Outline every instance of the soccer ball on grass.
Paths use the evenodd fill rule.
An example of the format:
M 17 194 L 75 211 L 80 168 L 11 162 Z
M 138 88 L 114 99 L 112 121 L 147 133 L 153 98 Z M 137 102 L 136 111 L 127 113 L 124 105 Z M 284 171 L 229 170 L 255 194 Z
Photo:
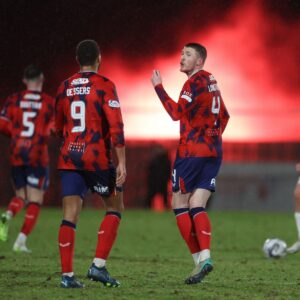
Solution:
M 263 251 L 267 258 L 278 258 L 282 257 L 286 255 L 287 244 L 282 240 L 277 238 L 270 238 L 265 241 L 263 247 Z

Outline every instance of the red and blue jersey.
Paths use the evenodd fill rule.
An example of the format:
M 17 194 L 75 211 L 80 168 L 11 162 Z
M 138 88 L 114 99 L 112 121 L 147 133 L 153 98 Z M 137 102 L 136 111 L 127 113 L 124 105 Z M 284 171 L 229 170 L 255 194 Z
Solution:
M 174 121 L 180 120 L 180 139 L 178 149 L 178 153 L 179 157 L 215 157 L 222 156 L 222 134 L 228 122 L 229 116 L 216 81 L 213 75 L 203 70 L 200 70 L 189 78 L 185 83 L 180 94 L 178 103 L 172 100 L 168 95 L 161 84 L 155 87 L 156 92 L 166 110 Z
M 49 160 L 47 143 L 50 132 L 54 125 L 54 108 L 55 102 L 53 98 L 45 93 L 34 91 L 27 90 L 14 94 L 8 97 L 0 114 L 0 131 L 5 134 L 11 137 L 10 148 L 10 161 L 13 166 L 20 166 L 24 165 L 38 167 L 47 167 Z
M 94 171 L 108 169 L 112 163 L 111 142 L 115 147 L 123 147 L 125 144 L 122 118 L 120 104 L 114 84 L 108 79 L 94 72 L 78 72 L 61 84 L 58 90 L 56 102 L 56 128 L 57 132 L 63 139 L 58 162 L 58 169 L 70 169 Z

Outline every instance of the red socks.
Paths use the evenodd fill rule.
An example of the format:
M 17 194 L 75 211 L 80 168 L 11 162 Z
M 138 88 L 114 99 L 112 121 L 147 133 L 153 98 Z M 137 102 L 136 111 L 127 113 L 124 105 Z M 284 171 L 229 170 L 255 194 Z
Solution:
M 13 216 L 15 216 L 24 206 L 24 200 L 20 197 L 13 197 L 10 202 L 8 206 L 7 210 L 12 212 Z
M 190 213 L 193 218 L 193 222 L 196 230 L 197 238 L 199 242 L 200 250 L 210 249 L 211 233 L 211 224 L 208 216 L 204 208 L 202 207 L 198 207 L 190 209 Z
M 61 262 L 62 273 L 66 273 L 73 272 L 73 266 L 74 246 L 75 240 L 76 224 L 70 222 L 65 220 L 63 220 L 59 231 L 59 237 L 58 237 Z
M 40 204 L 33 202 L 29 202 L 28 206 L 27 207 L 24 221 L 23 225 L 21 229 L 21 232 L 28 236 L 34 227 L 36 223 L 37 219 L 39 215 L 40 209 Z
M 95 257 L 100 258 L 106 260 L 114 243 L 121 218 L 121 214 L 118 212 L 107 212 L 105 217 L 100 226 L 98 234 L 98 240 Z M 76 226 L 77 225 L 63 219 L 59 232 L 59 237 L 58 237 L 61 262 L 62 273 L 68 273 L 73 272 L 73 264 L 74 248 L 75 240 Z
M 174 212 L 176 216 L 177 225 L 181 234 L 187 245 L 189 249 L 192 254 L 199 252 L 200 250 L 193 223 L 191 217 L 189 213 L 189 209 L 187 208 L 177 208 L 179 209 L 174 209 Z
M 116 238 L 119 225 L 121 218 L 121 214 L 118 212 L 114 211 L 110 211 L 108 212 L 107 212 L 100 226 L 98 233 L 98 242 L 97 244 L 95 258 L 100 258 L 106 260 L 111 250 L 113 245 Z

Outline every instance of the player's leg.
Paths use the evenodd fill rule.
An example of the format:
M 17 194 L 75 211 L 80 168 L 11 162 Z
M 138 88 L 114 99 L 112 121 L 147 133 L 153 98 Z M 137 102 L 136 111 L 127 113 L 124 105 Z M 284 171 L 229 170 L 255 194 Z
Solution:
M 12 167 L 12 179 L 15 191 L 15 196 L 11 200 L 6 211 L 1 215 L 0 222 L 0 241 L 7 241 L 8 237 L 9 221 L 24 207 L 26 196 L 26 174 L 24 169 L 21 165 L 16 167 Z
M 287 250 L 288 253 L 295 253 L 299 251 L 300 251 L 300 176 L 294 191 L 295 207 L 295 218 L 298 235 L 298 240 L 290 247 Z
M 200 248 L 199 262 L 193 271 L 191 275 L 186 281 L 187 284 L 192 284 L 201 282 L 206 275 L 213 269 L 210 252 L 211 230 L 211 225 L 209 217 L 205 209 L 210 196 L 211 192 L 215 190 L 215 177 L 217 176 L 221 163 L 221 158 L 200 158 L 195 160 L 194 164 L 200 171 L 194 179 L 194 189 L 189 200 L 190 214 L 192 217 L 196 233 Z M 195 173 L 197 173 L 195 169 Z
M 88 278 L 93 280 L 102 282 L 105 286 L 112 287 L 116 287 L 120 285 L 119 281 L 118 281 L 110 276 L 106 268 L 106 262 L 116 239 L 121 218 L 121 214 L 124 210 L 123 197 L 123 191 L 117 191 L 108 197 L 102 197 L 106 210 L 106 214 L 100 225 L 98 232 L 98 239 L 95 256 L 93 260 L 93 264 L 88 271 Z
M 26 186 L 26 191 L 28 202 L 26 209 L 26 212 L 24 217 L 24 221 L 19 234 L 13 246 L 13 250 L 17 252 L 25 252 L 29 253 L 32 251 L 27 248 L 26 244 L 27 238 L 34 228 L 37 222 L 40 211 L 41 206 L 43 201 L 44 191 L 43 189 L 35 188 L 30 186 Z
M 26 175 L 26 196 L 27 202 L 26 211 L 23 224 L 20 232 L 14 244 L 13 250 L 19 252 L 19 251 L 28 253 L 31 252 L 26 245 L 26 241 L 28 236 L 34 228 L 37 222 L 39 215 L 41 206 L 43 202 L 44 192 L 49 186 L 49 170 L 47 167 L 39 166 L 24 166 L 24 170 Z
M 195 231 L 194 225 L 191 217 L 189 213 L 189 200 L 190 194 L 186 190 L 190 176 L 190 171 L 189 160 L 186 159 L 176 158 L 174 165 L 174 168 L 172 172 L 172 206 L 174 213 L 176 217 L 177 226 L 182 237 L 188 247 L 193 259 L 196 266 L 199 260 L 200 249 Z
M 74 277 L 73 264 L 74 251 L 76 230 L 76 226 L 82 206 L 82 200 L 87 191 L 84 179 L 80 172 L 73 171 L 60 171 L 63 200 L 63 219 L 60 226 L 58 238 L 61 263 L 62 276 L 61 283 L 61 287 L 66 288 L 81 288 L 85 286 Z

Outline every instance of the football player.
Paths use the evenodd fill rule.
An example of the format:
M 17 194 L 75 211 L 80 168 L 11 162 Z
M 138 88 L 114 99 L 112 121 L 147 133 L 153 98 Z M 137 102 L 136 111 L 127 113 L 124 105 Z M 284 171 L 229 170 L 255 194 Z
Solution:
M 172 100 L 166 92 L 162 84 L 162 79 L 159 71 L 154 69 L 151 80 L 156 92 L 162 104 L 167 112 L 174 121 L 180 120 L 180 139 L 177 151 L 177 156 L 174 164 L 172 176 L 173 190 L 172 204 L 176 218 L 178 228 L 192 255 L 196 266 L 189 277 L 185 281 L 186 285 L 200 282 L 213 268 L 210 252 L 211 226 L 209 218 L 205 208 L 211 193 L 215 191 L 216 177 L 222 162 L 222 135 L 229 119 L 229 115 L 225 106 L 215 77 L 203 69 L 207 54 L 206 48 L 196 43 L 187 43 L 181 52 L 180 71 L 188 76 L 180 94 L 178 103 Z
M 106 209 L 106 213 L 98 231 L 98 241 L 93 261 L 88 271 L 88 278 L 102 283 L 106 286 L 115 287 L 119 285 L 118 281 L 110 276 L 106 268 L 106 261 L 115 241 L 123 209 L 123 197 L 122 186 L 126 179 L 125 156 L 125 145 L 122 118 L 120 104 L 114 83 L 108 79 L 98 74 L 98 70 L 101 60 L 100 50 L 97 43 L 93 40 L 84 40 L 77 45 L 76 52 L 76 57 L 80 70 L 61 84 L 58 90 L 56 104 L 56 127 L 58 135 L 63 139 L 59 157 L 58 166 L 61 178 L 63 202 L 63 218 L 59 232 L 59 244 L 62 272 L 61 288 L 80 288 L 85 286 L 74 277 L 73 266 L 73 260 L 76 225 L 82 205 L 83 200 L 88 190 L 98 194 L 103 200 Z M 112 161 L 112 146 L 113 144 L 118 162 L 116 169 Z
M 1 215 L 0 224 L 0 241 L 6 241 L 8 237 L 8 229 L 10 221 L 23 207 L 26 201 L 26 212 L 24 222 L 20 232 L 13 246 L 13 251 L 31 252 L 26 245 L 26 241 L 28 236 L 32 231 L 37 221 L 43 200 L 44 192 L 49 185 L 49 170 L 48 165 L 49 161 L 47 141 L 54 123 L 54 99 L 42 91 L 44 76 L 42 70 L 36 66 L 30 65 L 25 69 L 24 74 L 23 81 L 27 88 L 23 91 L 14 94 L 8 97 L 0 114 L 0 131 L 10 137 L 10 155 L 12 179 L 15 191 L 15 196 L 11 199 L 6 212 Z

